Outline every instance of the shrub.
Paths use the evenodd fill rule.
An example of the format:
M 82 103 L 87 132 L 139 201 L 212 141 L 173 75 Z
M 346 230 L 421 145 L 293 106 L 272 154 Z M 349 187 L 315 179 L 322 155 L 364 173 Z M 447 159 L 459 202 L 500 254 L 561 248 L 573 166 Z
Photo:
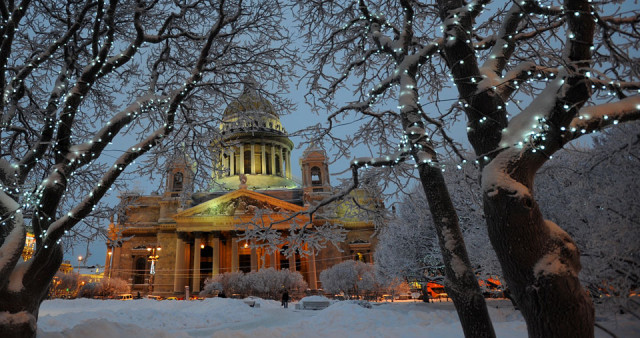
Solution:
M 290 294 L 300 294 L 308 287 L 302 276 L 299 272 L 292 272 L 289 270 L 276 270 L 272 268 L 268 268 L 249 273 L 236 272 L 220 274 L 205 280 L 205 286 L 200 295 L 204 296 L 217 294 L 222 291 L 228 296 L 236 294 L 242 297 L 251 296 L 255 296 L 267 299 L 279 299 L 283 289 L 289 290 Z

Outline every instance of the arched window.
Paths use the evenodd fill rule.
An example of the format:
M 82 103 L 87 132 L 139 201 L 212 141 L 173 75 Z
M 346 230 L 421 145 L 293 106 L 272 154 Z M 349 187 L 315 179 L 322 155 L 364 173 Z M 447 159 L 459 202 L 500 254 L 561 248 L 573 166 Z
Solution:
M 146 271 L 146 265 L 147 261 L 146 257 L 139 257 L 135 260 L 134 279 L 134 284 L 144 284 L 145 275 Z
M 322 184 L 321 170 L 317 167 L 313 167 L 312 169 L 311 167 L 311 185 L 314 186 L 321 186 Z
M 182 173 L 180 172 L 178 172 L 174 174 L 173 183 L 173 191 L 181 191 L 183 188 L 183 182 L 184 178 Z

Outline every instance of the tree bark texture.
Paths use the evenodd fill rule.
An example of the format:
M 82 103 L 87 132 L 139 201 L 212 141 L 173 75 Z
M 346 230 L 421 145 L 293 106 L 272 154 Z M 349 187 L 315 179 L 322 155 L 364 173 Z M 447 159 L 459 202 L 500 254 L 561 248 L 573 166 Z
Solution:
M 2 312 L 7 312 L 9 316 L 18 320 L 0 321 L 0 337 L 7 338 L 14 338 L 36 337 L 37 329 L 37 322 L 40 304 L 47 296 L 50 283 L 58 268 L 62 262 L 63 255 L 61 247 L 57 246 L 48 257 L 49 261 L 46 265 L 41 266 L 39 270 L 32 279 L 22 278 L 22 283 L 24 286 L 21 291 L 15 292 L 9 289 L 8 281 L 5 285 L 0 286 L 0 318 L 1 320 L 3 316 Z M 29 268 L 23 277 L 28 276 L 31 272 Z
M 490 240 L 500 262 L 506 283 L 525 319 L 530 337 L 594 337 L 594 309 L 592 301 L 580 284 L 578 274 L 581 268 L 578 249 L 569 235 L 554 224 L 545 221 L 536 202 L 531 195 L 523 197 L 498 188 L 497 191 L 484 192 L 484 207 Z
M 458 314 L 465 337 L 495 337 L 494 329 L 477 279 L 473 272 L 459 224 L 457 213 L 451 200 L 441 169 L 423 163 L 419 168 L 420 177 L 437 233 L 445 267 L 445 289 L 453 301 Z

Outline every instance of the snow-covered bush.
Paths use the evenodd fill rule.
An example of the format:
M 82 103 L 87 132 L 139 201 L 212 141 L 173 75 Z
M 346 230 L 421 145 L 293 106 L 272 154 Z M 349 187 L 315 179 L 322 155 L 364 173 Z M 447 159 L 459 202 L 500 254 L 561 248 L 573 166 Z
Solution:
M 236 294 L 243 297 L 248 296 L 256 296 L 269 299 L 279 299 L 283 289 L 288 290 L 290 294 L 300 294 L 308 287 L 302 276 L 299 272 L 293 272 L 286 269 L 280 270 L 276 270 L 272 268 L 268 268 L 249 273 L 237 272 L 220 274 L 205 280 L 205 286 L 203 290 L 200 294 L 203 296 L 216 294 L 222 292 L 228 296 Z
M 108 298 L 122 293 L 127 293 L 131 290 L 128 284 L 125 280 L 118 278 L 112 278 L 110 279 L 103 279 L 97 282 L 85 283 L 82 285 L 78 294 L 78 297 L 92 298 L 95 297 L 104 297 Z
M 101 280 L 101 296 L 106 297 L 114 296 L 118 294 L 130 292 L 130 285 L 125 280 L 118 278 L 109 278 Z
M 83 297 L 87 298 L 100 297 L 108 297 L 123 293 L 128 293 L 130 290 L 129 284 L 125 280 L 118 278 L 107 278 L 94 282 L 89 282 L 89 278 L 72 273 L 65 274 L 58 272 L 52 281 L 50 286 L 49 293 L 50 297 L 54 298 L 63 297 Z
M 231 272 L 229 273 L 219 274 L 205 280 L 205 285 L 200 295 L 203 296 L 211 296 L 216 295 L 221 292 L 229 296 L 236 294 L 244 294 L 245 292 L 244 273 L 240 272 Z
M 359 261 L 347 260 L 321 272 L 320 279 L 323 289 L 327 292 L 335 294 L 338 293 L 344 293 L 345 297 L 349 298 L 369 295 L 374 297 L 383 289 L 376 277 L 374 265 L 365 263 Z
M 100 295 L 102 288 L 102 286 L 100 282 L 89 282 L 91 283 L 86 283 L 80 287 L 80 289 L 78 293 L 78 297 L 87 298 L 92 298 Z

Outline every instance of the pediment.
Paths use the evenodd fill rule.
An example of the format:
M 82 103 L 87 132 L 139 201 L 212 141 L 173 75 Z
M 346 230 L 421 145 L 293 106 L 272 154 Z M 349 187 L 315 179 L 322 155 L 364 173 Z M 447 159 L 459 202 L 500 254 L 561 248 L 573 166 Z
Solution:
M 257 212 L 272 213 L 294 213 L 304 210 L 303 207 L 269 196 L 245 189 L 240 189 L 214 199 L 205 202 L 176 214 L 172 218 L 179 220 L 218 217 L 241 217 L 254 216 Z

